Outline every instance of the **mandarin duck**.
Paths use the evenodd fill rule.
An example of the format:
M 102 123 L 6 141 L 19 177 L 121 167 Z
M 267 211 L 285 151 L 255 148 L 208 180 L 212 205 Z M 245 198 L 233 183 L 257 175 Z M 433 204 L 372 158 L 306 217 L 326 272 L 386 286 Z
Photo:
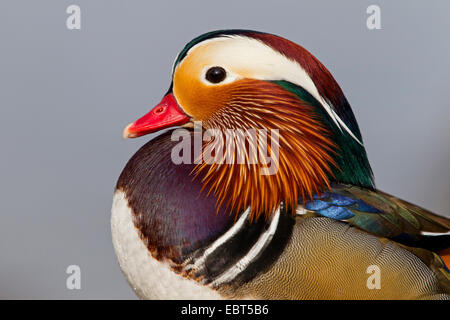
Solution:
M 125 128 L 123 136 L 132 138 L 168 129 L 142 147 L 127 163 L 117 182 L 113 202 L 111 222 L 113 242 L 120 266 L 128 282 L 138 296 L 144 299 L 450 299 L 449 248 L 450 220 L 376 189 L 372 172 L 355 117 L 343 92 L 329 71 L 306 49 L 284 38 L 267 33 L 245 30 L 222 30 L 204 34 L 189 42 L 178 55 L 173 66 L 171 86 L 161 102 L 147 114 Z M 267 137 L 275 137 L 266 151 L 277 155 L 272 162 L 276 169 L 269 173 L 267 161 L 248 162 L 219 161 L 237 151 L 248 161 L 253 140 L 231 139 L 232 145 L 217 136 L 205 140 L 204 133 L 209 130 L 251 130 L 267 131 Z M 179 152 L 180 137 L 194 140 L 200 134 L 201 149 L 193 143 L 184 145 L 182 161 L 175 161 L 173 155 Z M 213 162 L 200 161 L 214 141 L 222 141 L 223 153 L 211 152 Z M 197 122 L 201 123 L 200 131 L 195 128 Z M 185 130 L 175 136 L 177 130 Z

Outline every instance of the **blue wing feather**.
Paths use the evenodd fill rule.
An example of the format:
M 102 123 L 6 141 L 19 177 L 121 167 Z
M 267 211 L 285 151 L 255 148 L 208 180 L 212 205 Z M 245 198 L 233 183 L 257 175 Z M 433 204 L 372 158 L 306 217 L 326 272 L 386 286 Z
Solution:
M 313 197 L 313 201 L 309 201 L 304 204 L 304 208 L 308 210 L 313 211 L 323 216 L 338 220 L 342 220 L 352 218 L 355 214 L 350 210 L 357 210 L 361 212 L 374 213 L 379 213 L 380 211 L 361 200 L 353 198 L 336 193 L 328 192 L 319 195 L 321 196 L 316 195 Z
M 322 216 L 337 220 L 343 220 L 352 225 L 378 236 L 390 238 L 409 245 L 412 243 L 420 247 L 430 247 L 424 244 L 423 237 L 420 231 L 437 232 L 448 232 L 450 224 L 449 219 L 435 215 L 430 212 L 377 190 L 371 190 L 349 185 L 335 184 L 329 191 L 319 195 L 314 195 L 312 201 L 308 201 L 302 204 L 305 209 Z M 432 248 L 448 247 L 448 239 L 440 238 L 438 245 L 433 244 Z

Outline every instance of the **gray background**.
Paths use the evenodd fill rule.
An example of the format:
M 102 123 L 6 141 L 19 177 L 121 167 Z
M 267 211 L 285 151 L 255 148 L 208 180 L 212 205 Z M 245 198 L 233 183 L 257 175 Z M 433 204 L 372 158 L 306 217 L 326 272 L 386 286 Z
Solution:
M 0 171 L 1 175 L 0 194 L 0 298 L 135 298 L 120 272 L 112 247 L 109 223 L 112 194 L 116 180 L 127 160 L 150 137 L 121 141 L 121 132 L 124 126 L 142 115 L 158 102 L 169 86 L 171 66 L 175 57 L 187 41 L 207 31 L 223 28 L 247 28 L 279 34 L 306 47 L 328 67 L 342 87 L 358 119 L 379 188 L 443 215 L 449 215 L 450 199 L 450 125 L 449 85 L 450 81 L 450 2 L 446 1 L 194 1 L 55 1 L 2 1 L 0 5 L 0 131 L 1 141 Z M 71 31 L 66 28 L 66 7 L 71 4 L 81 5 L 83 29 Z M 381 5 L 382 30 L 369 31 L 366 27 L 366 9 L 369 4 Z M 82 271 L 82 290 L 66 290 L 66 266 L 78 264 Z

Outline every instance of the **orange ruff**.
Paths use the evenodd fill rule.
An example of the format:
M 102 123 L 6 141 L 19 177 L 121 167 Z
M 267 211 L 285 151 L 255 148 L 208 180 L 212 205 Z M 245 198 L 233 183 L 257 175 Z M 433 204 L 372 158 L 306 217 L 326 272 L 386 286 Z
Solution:
M 331 155 L 336 147 L 329 138 L 330 132 L 322 126 L 314 111 L 312 106 L 301 100 L 295 95 L 275 84 L 263 81 L 244 79 L 227 86 L 228 101 L 211 116 L 203 121 L 203 129 L 218 129 L 223 132 L 227 129 L 265 129 L 268 133 L 267 154 L 271 153 L 270 138 L 270 129 L 279 129 L 279 161 L 277 174 L 271 175 L 261 175 L 261 168 L 266 166 L 260 163 L 252 164 L 211 164 L 201 163 L 195 167 L 195 177 L 202 173 L 203 189 L 208 189 L 208 194 L 212 192 L 218 197 L 218 210 L 223 204 L 236 213 L 250 207 L 252 220 L 257 219 L 264 214 L 266 218 L 284 201 L 288 210 L 294 215 L 299 198 L 304 200 L 311 199 L 314 193 L 319 193 L 325 188 L 329 188 L 329 175 L 332 174 L 330 167 L 335 165 Z M 249 141 L 234 146 L 249 158 Z M 230 149 L 223 143 L 223 156 L 230 156 Z M 203 154 L 208 145 L 203 146 Z
M 448 248 L 443 250 L 442 250 L 438 252 L 441 258 L 444 262 L 448 270 L 449 268 L 450 270 L 450 248 Z

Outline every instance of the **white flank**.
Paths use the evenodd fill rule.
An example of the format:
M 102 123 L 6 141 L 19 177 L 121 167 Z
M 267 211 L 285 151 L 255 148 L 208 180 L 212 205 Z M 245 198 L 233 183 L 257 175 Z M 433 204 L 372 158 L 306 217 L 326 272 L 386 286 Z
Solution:
M 168 265 L 157 260 L 152 257 L 147 248 L 140 238 L 137 230 L 132 220 L 131 210 L 125 197 L 123 192 L 116 191 L 113 201 L 111 221 L 112 237 L 115 250 L 121 268 L 128 282 L 138 296 L 142 299 L 221 299 L 221 297 L 217 292 L 210 288 L 199 284 L 195 281 L 186 279 L 173 272 Z

